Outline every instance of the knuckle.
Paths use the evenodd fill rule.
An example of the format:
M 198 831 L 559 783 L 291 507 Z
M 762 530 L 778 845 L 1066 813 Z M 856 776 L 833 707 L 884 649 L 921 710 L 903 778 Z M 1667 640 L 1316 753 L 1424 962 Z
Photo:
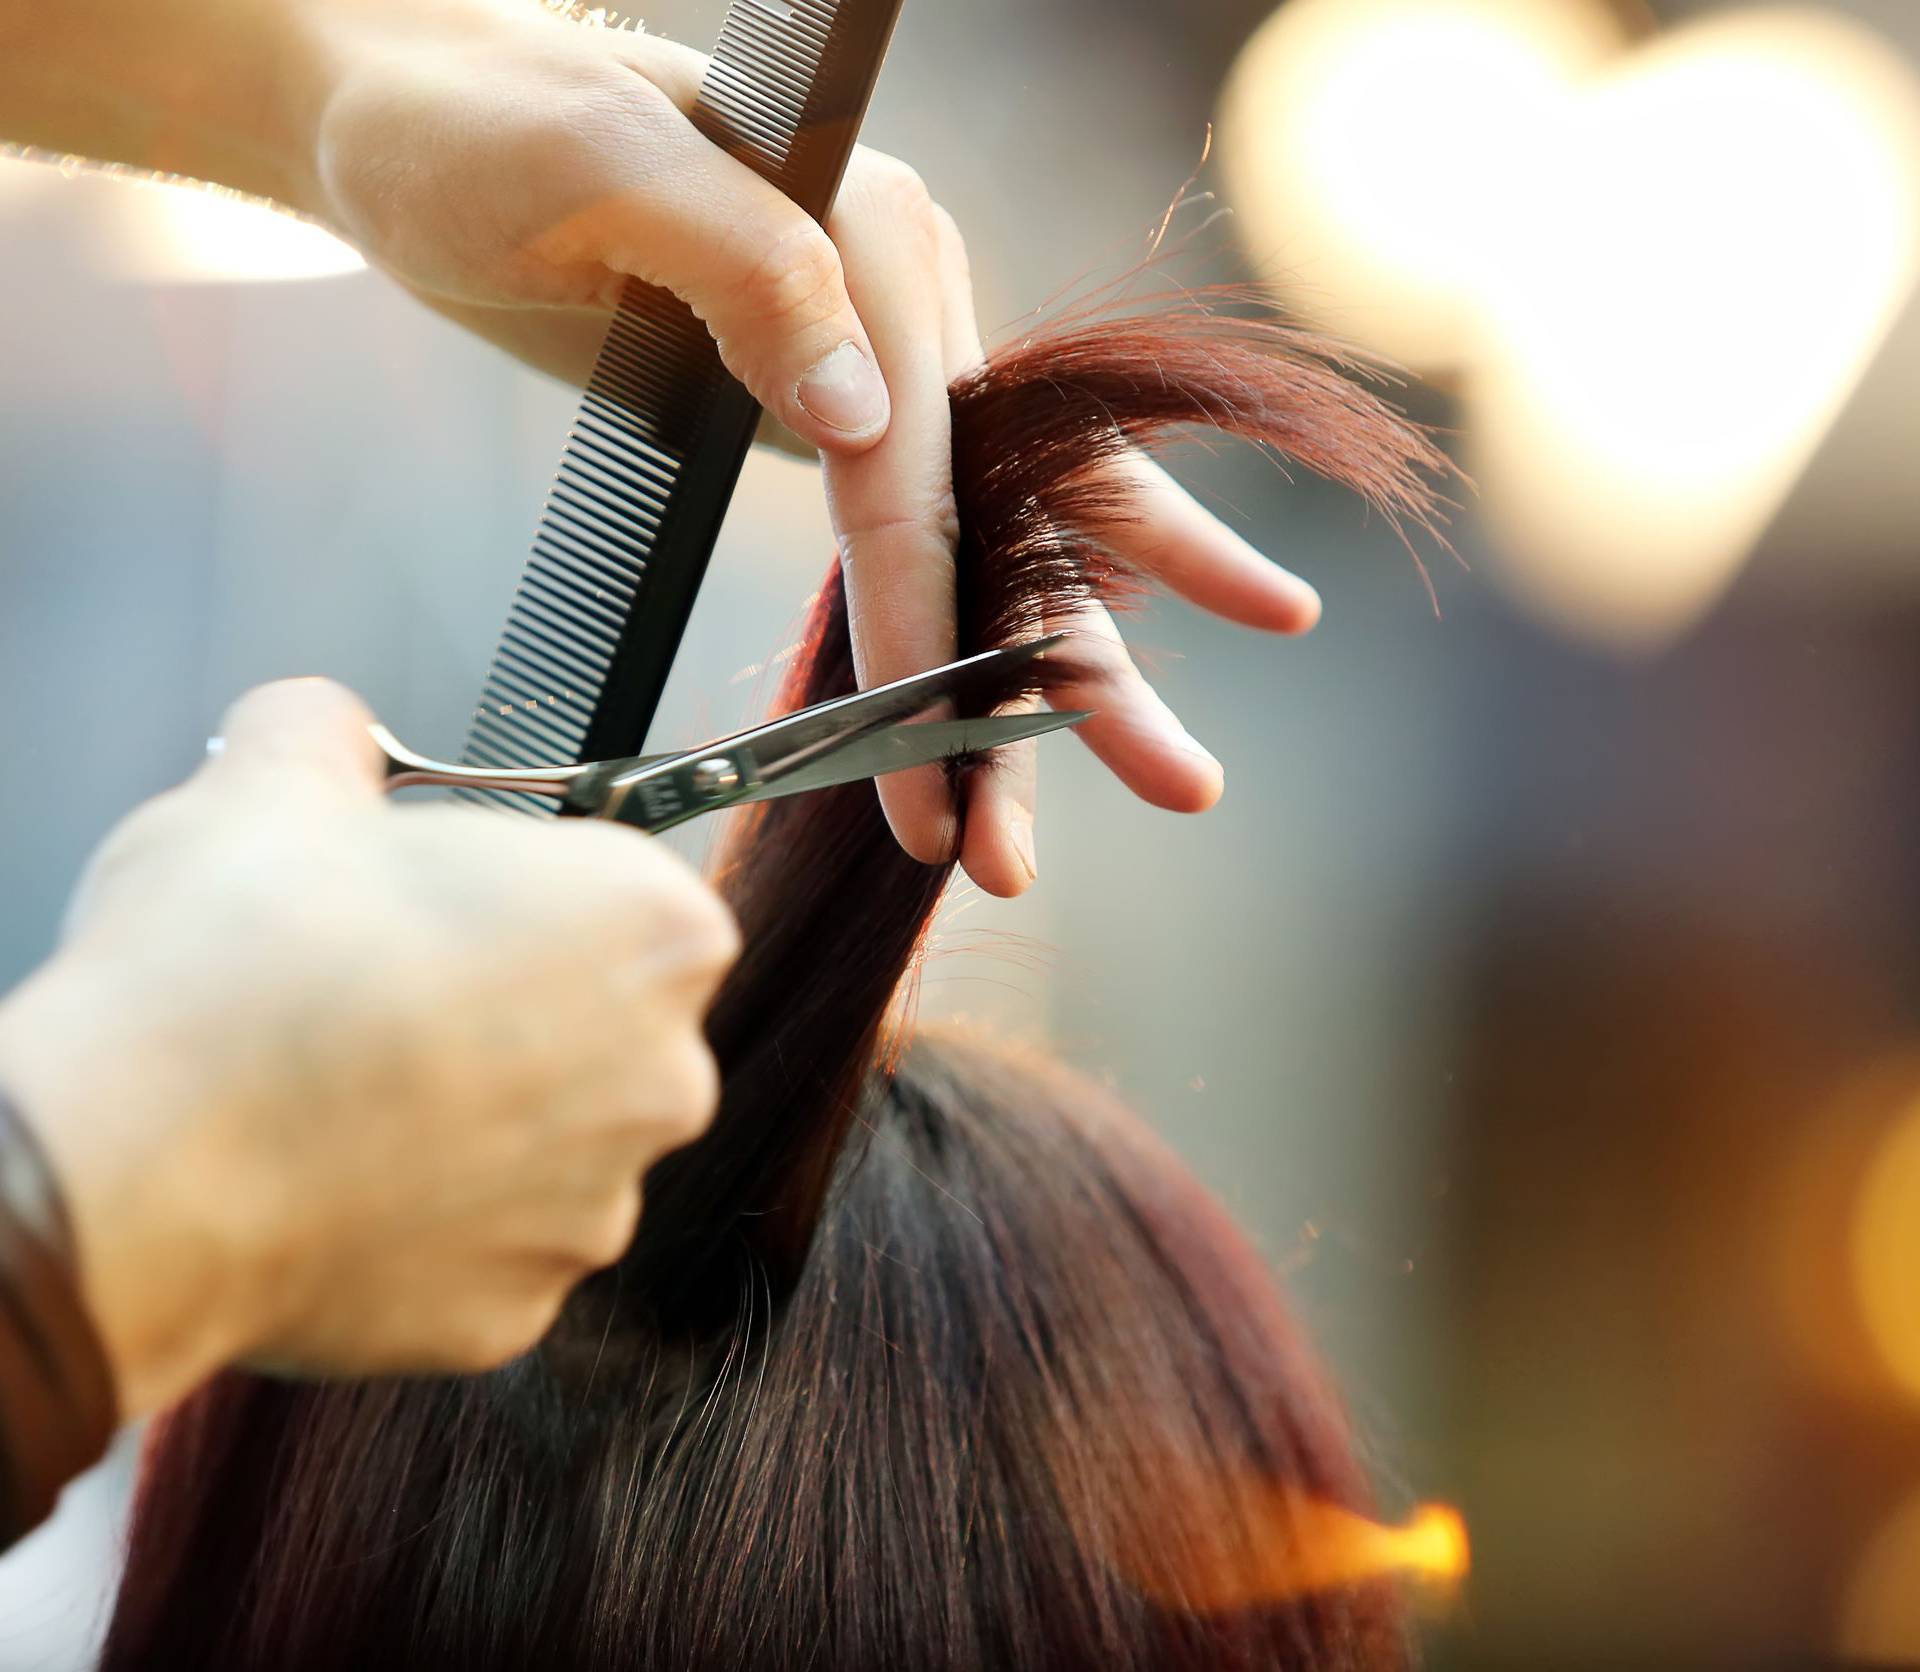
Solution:
M 660 1155 L 694 1142 L 710 1130 L 720 1102 L 721 1080 L 717 1064 L 698 1032 L 692 1030 L 681 1047 L 664 1046 L 646 1065 L 644 1083 L 636 1089 L 631 1129 L 643 1168 Z
M 905 512 L 869 519 L 838 534 L 837 553 L 844 569 L 864 567 L 892 576 L 904 567 L 934 564 L 954 568 L 962 523 L 954 489 L 950 483 L 925 495 L 918 506 Z
M 954 217 L 942 206 L 936 203 L 932 210 L 935 237 L 940 263 L 952 278 L 970 292 L 972 284 L 972 269 L 970 256 L 964 235 Z
M 618 116 L 618 128 L 625 131 L 627 142 L 632 144 L 632 124 L 637 120 L 653 124 L 677 134 L 687 126 L 685 117 L 672 93 L 653 78 L 644 67 L 617 59 L 608 66 L 610 79 L 607 85 L 615 93 L 612 102 Z
M 581 936 L 615 956 L 617 967 L 631 970 L 618 984 L 623 990 L 638 983 L 656 994 L 671 994 L 685 987 L 702 997 L 715 988 L 741 953 L 741 933 L 728 907 L 700 876 L 663 845 L 636 842 L 625 832 L 627 849 L 656 848 L 643 858 L 633 851 L 624 856 L 624 877 L 611 866 L 600 873 L 590 915 L 582 912 Z
M 579 867 L 593 876 L 592 894 L 578 903 L 580 910 L 624 933 L 622 918 L 642 921 L 655 930 L 671 930 L 684 923 L 691 927 L 704 915 L 723 908 L 697 870 L 666 843 L 606 820 L 574 820 L 565 822 L 564 834 L 577 844 Z M 609 919 L 609 901 L 617 907 Z M 550 827 L 542 835 L 559 834 Z
M 702 891 L 693 937 L 702 966 L 718 979 L 738 960 L 743 947 L 741 931 L 731 911 L 716 895 Z
M 962 530 L 961 520 L 954 489 L 948 486 L 936 494 L 927 511 L 926 524 L 949 557 L 956 551 Z
M 967 253 L 965 240 L 958 223 L 951 213 L 942 205 L 936 202 L 931 205 L 934 228 L 943 250 L 965 262 Z
M 774 328 L 802 329 L 833 317 L 846 307 L 844 273 L 837 250 L 820 228 L 809 221 L 780 234 L 751 258 L 737 285 L 735 299 L 741 313 Z
M 529 1351 L 542 1339 L 556 1317 L 564 1291 L 556 1285 L 552 1293 L 489 1307 L 464 1320 L 452 1333 L 445 1352 L 450 1368 L 467 1373 L 479 1373 L 497 1368 Z
M 703 1039 L 697 1039 L 683 1068 L 682 1123 L 689 1141 L 705 1133 L 711 1125 L 718 1108 L 721 1091 L 721 1078 L 717 1062 Z
M 910 165 L 891 155 L 869 152 L 859 177 L 860 191 L 874 209 L 891 220 L 904 221 L 911 226 L 929 231 L 935 230 L 935 201 L 922 176 Z
M 631 1243 L 639 1219 L 641 1203 L 638 1182 L 620 1194 L 604 1213 L 587 1228 L 580 1244 L 580 1254 L 590 1270 L 600 1270 L 617 1263 L 625 1254 Z
M 710 983 L 716 982 L 736 960 L 741 948 L 740 931 L 730 911 L 715 893 L 690 872 L 656 902 L 656 932 L 673 948 L 679 968 Z

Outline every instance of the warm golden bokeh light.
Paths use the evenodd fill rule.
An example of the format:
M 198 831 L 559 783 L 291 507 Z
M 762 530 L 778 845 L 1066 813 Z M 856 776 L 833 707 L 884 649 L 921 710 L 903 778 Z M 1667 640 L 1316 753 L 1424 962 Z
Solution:
M 1688 625 L 1721 594 L 1801 473 L 1891 327 L 1920 270 L 1920 90 L 1901 63 L 1863 31 L 1816 13 L 1743 14 L 1678 32 L 1633 57 L 1584 96 L 1561 144 L 1537 160 L 1527 225 L 1507 241 L 1487 303 L 1499 326 L 1469 390 L 1470 464 L 1506 556 L 1502 575 L 1534 608 L 1576 630 L 1631 644 L 1655 642 Z
M 1865 1326 L 1889 1373 L 1911 1394 L 1920 1399 L 1920 1104 L 1915 1104 L 1887 1131 L 1870 1163 L 1857 1198 L 1851 1238 L 1852 1269 L 1858 1303 Z M 1915 1591 L 1920 1593 L 1920 1565 L 1913 1570 Z
M 1636 45 L 1622 9 L 1581 0 L 1295 0 L 1256 34 L 1236 67 L 1222 103 L 1221 158 L 1248 252 L 1296 309 L 1417 369 L 1455 371 L 1464 392 L 1468 456 L 1509 588 L 1541 615 L 1579 634 L 1630 646 L 1660 642 L 1699 618 L 1731 581 L 1856 386 L 1920 275 L 1920 81 L 1876 35 L 1824 11 L 1784 9 L 1733 12 Z
M 94 166 L 82 161 L 0 155 L 0 216 L 25 205 L 55 205 L 76 231 L 88 264 L 107 278 L 154 284 L 255 283 L 327 277 L 363 271 L 366 262 L 353 248 L 323 229 L 240 194 L 195 183 L 151 178 L 131 169 Z
M 1802 1119 L 1780 1133 L 1767 1166 L 1770 1182 L 1753 1201 L 1752 1244 L 1773 1272 L 1773 1286 L 1791 1360 L 1829 1395 L 1886 1417 L 1908 1405 L 1901 1386 L 1888 1376 L 1886 1357 L 1870 1333 L 1860 1300 L 1852 1246 L 1866 1183 L 1888 1137 L 1907 1110 L 1920 1108 L 1920 1045 L 1874 1053 L 1841 1076 L 1826 1095 L 1808 1099 Z
M 1854 1566 L 1842 1599 L 1834 1648 L 1850 1663 L 1910 1667 L 1920 1663 L 1920 1491 L 1904 1501 L 1876 1530 Z
M 269 282 L 332 276 L 364 270 L 365 262 L 355 250 L 323 229 L 252 200 L 200 187 L 152 184 L 120 187 L 129 194 L 120 211 L 124 247 L 122 272 L 129 277 L 156 283 Z
M 1280 283 L 1292 305 L 1342 333 L 1421 371 L 1452 367 L 1472 358 L 1479 336 L 1479 301 L 1504 220 L 1515 212 L 1508 183 L 1517 157 L 1562 120 L 1574 84 L 1616 54 L 1626 39 L 1621 9 L 1583 0 L 1296 0 L 1276 13 L 1246 47 L 1223 94 L 1219 130 L 1222 166 L 1244 245 L 1260 270 Z
M 1470 1571 L 1470 1543 L 1464 1519 L 1451 1506 L 1421 1505 L 1403 1524 L 1382 1523 L 1343 1506 L 1317 1499 L 1296 1486 L 1238 1482 L 1220 1499 L 1231 1523 L 1250 1529 L 1257 1543 L 1250 1551 L 1228 1544 L 1185 1558 L 1150 1539 L 1125 1560 L 1129 1579 L 1139 1591 L 1168 1606 L 1210 1614 L 1275 1603 L 1382 1579 L 1411 1580 L 1438 1593 L 1449 1593 Z

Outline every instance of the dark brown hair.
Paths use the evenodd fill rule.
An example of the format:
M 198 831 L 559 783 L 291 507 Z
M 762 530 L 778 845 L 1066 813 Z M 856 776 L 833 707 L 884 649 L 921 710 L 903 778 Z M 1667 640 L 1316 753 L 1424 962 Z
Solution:
M 103 1665 L 109 1669 L 320 1668 L 841 1669 L 1395 1667 L 1406 1654 L 1394 1600 L 1382 1583 L 1289 1586 L 1277 1556 L 1312 1532 L 1293 1512 L 1303 1503 L 1364 1507 L 1367 1492 L 1338 1408 L 1255 1254 L 1167 1152 L 1104 1095 L 1057 1067 L 967 1038 L 891 1035 L 888 1017 L 948 877 L 901 854 L 867 785 L 766 805 L 741 820 L 720 876 L 747 946 L 711 1016 L 725 1094 L 711 1133 L 649 1174 L 642 1228 L 624 1261 L 583 1285 L 542 1347 L 491 1377 L 307 1387 L 225 1376 L 165 1420 L 150 1450 Z M 1130 584 L 1101 534 L 1127 515 L 1120 453 L 1189 423 L 1242 434 L 1357 490 L 1396 519 L 1426 520 L 1441 456 L 1319 343 L 1275 324 L 1194 303 L 1144 317 L 1087 310 L 1013 345 L 953 389 L 962 650 L 1014 642 L 1071 602 Z M 853 688 L 844 599 L 836 573 L 821 591 L 782 703 L 815 702 Z

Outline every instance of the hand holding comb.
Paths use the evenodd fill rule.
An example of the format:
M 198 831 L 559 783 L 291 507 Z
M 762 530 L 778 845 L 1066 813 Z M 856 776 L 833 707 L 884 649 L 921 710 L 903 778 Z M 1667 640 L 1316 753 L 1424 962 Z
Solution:
M 470 732 L 461 764 L 500 772 L 639 755 L 761 413 L 753 398 L 726 370 L 705 327 L 679 299 L 651 285 L 629 281 L 576 418 Z M 848 163 L 902 0 L 735 0 L 726 18 L 692 117 L 704 134 L 823 222 Z M 462 792 L 534 811 L 554 808 L 540 798 L 492 789 Z

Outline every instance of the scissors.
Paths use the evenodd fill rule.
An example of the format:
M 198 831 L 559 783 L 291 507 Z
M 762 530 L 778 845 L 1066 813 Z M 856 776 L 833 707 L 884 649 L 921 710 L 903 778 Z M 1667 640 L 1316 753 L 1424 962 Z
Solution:
M 1061 711 L 906 724 L 936 701 L 1003 694 L 1013 672 L 1063 641 L 1058 634 L 1027 643 L 979 654 L 868 691 L 833 700 L 682 752 L 539 768 L 506 770 L 446 763 L 419 756 L 376 722 L 370 729 L 387 758 L 387 790 L 426 785 L 537 795 L 557 799 L 563 811 L 621 822 L 654 834 L 723 808 L 820 790 L 944 760 L 982 753 L 1085 721 L 1093 711 Z

